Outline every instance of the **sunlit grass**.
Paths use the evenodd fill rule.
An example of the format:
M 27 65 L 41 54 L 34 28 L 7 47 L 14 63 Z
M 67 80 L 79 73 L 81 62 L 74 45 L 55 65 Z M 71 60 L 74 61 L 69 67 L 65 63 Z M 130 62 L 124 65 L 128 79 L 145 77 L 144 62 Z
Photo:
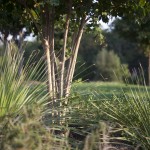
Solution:
M 95 95 L 95 97 L 96 99 L 101 98 L 111 98 L 115 95 L 122 95 L 122 91 L 126 92 L 127 93 L 132 95 L 132 93 L 130 89 L 132 88 L 132 90 L 138 90 L 138 92 L 141 92 L 139 93 L 144 95 L 148 92 L 145 90 L 145 86 L 142 86 L 132 85 L 116 82 L 82 82 L 80 83 L 74 83 L 72 89 L 72 93 L 77 93 L 83 95 L 89 95 L 87 94 L 92 95 L 90 94 Z M 148 87 L 147 86 L 147 90 L 150 91 L 150 88 Z

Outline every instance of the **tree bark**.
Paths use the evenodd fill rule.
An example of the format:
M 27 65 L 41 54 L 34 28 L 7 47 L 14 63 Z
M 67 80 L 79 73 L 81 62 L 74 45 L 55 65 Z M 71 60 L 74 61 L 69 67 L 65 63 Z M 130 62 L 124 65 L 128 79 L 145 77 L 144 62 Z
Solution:
M 52 97 L 53 101 L 55 100 L 56 96 L 56 84 L 55 79 L 56 81 L 55 76 L 55 57 L 54 53 L 55 55 L 54 48 L 54 18 L 53 20 L 54 16 L 54 12 L 55 14 L 54 10 L 54 6 L 52 6 L 51 11 L 49 14 L 50 22 L 49 26 L 48 24 L 49 29 L 48 27 L 49 31 L 48 32 L 50 37 L 49 38 L 50 51 L 51 63 L 51 70 L 52 84 Z
M 20 31 L 19 35 L 18 46 L 17 44 L 18 48 L 19 53 L 18 51 L 19 56 L 17 56 L 21 58 L 19 64 L 20 62 L 19 66 L 18 71 L 18 76 L 20 76 L 23 68 L 23 64 L 24 58 L 23 58 L 25 47 L 27 43 L 28 42 L 24 41 L 24 32 L 22 31 Z
M 67 15 L 66 16 L 65 30 L 64 34 L 63 45 L 62 54 L 60 62 L 61 63 L 60 78 L 59 93 L 59 98 L 62 99 L 60 98 L 64 97 L 64 85 L 65 81 L 64 76 L 65 72 L 65 68 L 66 56 L 65 58 L 66 52 L 67 41 L 69 28 L 70 19 L 71 11 L 71 7 L 72 5 L 71 0 L 69 0 L 69 10 Z
M 43 42 L 43 46 L 45 51 L 47 66 L 47 75 L 48 79 L 47 82 L 47 86 L 50 97 L 52 96 L 52 86 L 51 82 L 52 84 L 51 71 L 51 63 L 49 62 L 51 62 L 49 49 L 49 45 L 48 40 L 44 39 Z
M 52 103 L 54 102 L 55 98 L 56 91 L 55 76 L 55 67 L 54 63 L 55 65 L 54 50 L 54 19 L 53 21 L 54 13 L 54 7 L 50 8 L 52 9 L 50 11 L 49 9 L 45 4 L 45 11 L 42 17 L 44 18 L 45 24 L 43 24 L 42 32 L 43 40 L 44 38 L 43 43 L 43 45 L 45 52 L 47 64 L 47 75 L 48 79 L 47 84 L 49 95 L 52 101 Z
M 83 29 L 86 21 L 85 20 L 86 17 L 83 17 L 81 20 L 80 26 L 75 40 L 74 41 L 72 48 L 72 55 L 70 59 L 69 66 L 67 69 L 66 85 L 65 90 L 65 97 L 68 97 L 70 92 L 71 84 L 72 82 L 75 69 L 75 66 L 77 58 L 78 51 L 79 47 L 83 32 Z
M 148 84 L 150 87 L 150 54 L 149 52 L 148 61 Z

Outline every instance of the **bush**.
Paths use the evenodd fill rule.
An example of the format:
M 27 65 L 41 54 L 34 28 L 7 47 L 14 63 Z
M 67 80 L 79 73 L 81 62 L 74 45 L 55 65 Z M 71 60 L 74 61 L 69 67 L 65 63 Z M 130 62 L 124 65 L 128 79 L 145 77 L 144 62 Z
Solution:
M 112 51 L 108 51 L 105 49 L 103 49 L 103 50 L 99 52 L 96 58 L 96 62 L 97 72 L 98 76 L 97 74 L 97 79 L 100 79 L 106 81 L 122 81 L 127 75 L 127 77 L 129 76 L 129 72 L 128 67 L 126 64 L 121 64 L 120 58 L 119 58 L 117 54 L 116 54 Z
M 28 107 L 24 107 L 23 110 L 22 117 L 18 120 L 17 121 L 13 118 L 9 118 L 6 124 L 6 120 L 5 122 L 5 126 L 4 128 L 0 128 L 0 133 L 1 137 L 0 142 L 0 149 L 7 150 L 50 150 L 54 149 L 61 150 L 67 148 L 66 141 L 65 139 L 61 137 L 61 138 L 56 137 L 53 132 L 52 127 L 48 126 L 46 127 L 43 122 L 43 116 L 41 106 L 39 106 L 36 104 L 35 104 Z

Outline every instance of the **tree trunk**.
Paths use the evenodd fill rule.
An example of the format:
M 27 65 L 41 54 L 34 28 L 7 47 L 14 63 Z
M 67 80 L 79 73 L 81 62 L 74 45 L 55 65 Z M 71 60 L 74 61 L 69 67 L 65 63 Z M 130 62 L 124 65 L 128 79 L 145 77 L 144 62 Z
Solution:
M 78 52 L 81 39 L 82 38 L 83 30 L 85 23 L 85 17 L 83 17 L 81 21 L 81 23 L 76 37 L 73 43 L 72 50 L 72 55 L 70 59 L 68 68 L 67 69 L 67 74 L 66 81 L 65 86 L 66 84 L 65 91 L 65 97 L 68 97 L 70 93 L 71 84 L 72 82 L 75 69 L 75 68 L 77 57 Z
M 42 31 L 43 41 L 43 45 L 45 52 L 47 64 L 47 75 L 48 79 L 47 84 L 49 95 L 52 100 L 53 103 L 55 96 L 55 79 L 54 62 L 54 25 L 53 18 L 54 12 L 53 7 L 50 12 L 49 8 L 45 5 L 45 12 L 46 13 L 42 14 L 45 22 L 43 25 Z
M 61 99 L 63 97 L 68 97 L 70 92 L 70 89 L 74 73 L 77 56 L 80 43 L 83 32 L 83 30 L 86 20 L 86 16 L 82 16 L 80 24 L 79 27 L 78 32 L 74 34 L 75 38 L 73 39 L 72 50 L 72 54 L 69 61 L 69 65 L 65 68 L 66 64 L 66 57 L 65 59 L 67 43 L 69 29 L 69 25 L 72 7 L 72 0 L 68 0 L 68 11 L 67 11 L 65 27 L 63 42 L 62 55 L 60 59 L 60 62 L 59 69 L 57 68 L 58 66 L 56 63 L 56 57 L 54 49 L 54 27 L 55 11 L 54 13 L 55 6 L 51 6 L 49 7 L 45 2 L 44 9 L 42 5 L 41 9 L 41 13 L 39 15 L 39 20 L 40 18 L 42 23 L 41 25 L 37 23 L 37 20 L 31 10 L 26 5 L 26 3 L 22 3 L 20 4 L 24 5 L 28 12 L 29 12 L 34 23 L 39 32 L 45 52 L 47 65 L 47 75 L 48 79 L 47 83 L 48 91 L 50 96 L 53 100 L 57 99 Z M 65 76 L 66 73 L 66 78 Z
M 64 76 L 65 72 L 65 68 L 66 56 L 65 58 L 66 52 L 67 40 L 68 36 L 69 24 L 70 20 L 68 19 L 70 19 L 71 9 L 71 2 L 70 4 L 69 11 L 66 17 L 65 29 L 64 36 L 63 42 L 64 40 L 63 45 L 62 54 L 60 62 L 61 63 L 60 66 L 61 64 L 60 77 L 60 81 L 59 85 L 60 83 L 59 90 L 59 98 L 62 99 L 60 98 L 64 97 L 64 85 L 65 81 Z
M 149 52 L 148 61 L 148 84 L 150 87 L 150 54 Z
M 24 58 L 23 58 L 25 47 L 27 43 L 28 42 L 24 41 L 24 32 L 22 31 L 20 31 L 19 35 L 18 46 L 17 44 L 18 48 L 19 53 L 18 51 L 19 56 L 17 56 L 21 58 L 19 64 L 20 62 L 19 66 L 18 71 L 18 76 L 20 76 L 23 68 L 23 64 Z
M 54 19 L 53 19 L 55 11 L 54 13 L 54 6 L 50 9 L 52 9 L 50 13 L 49 12 L 50 24 L 47 26 L 49 27 L 49 31 L 48 32 L 50 37 L 49 38 L 50 51 L 51 63 L 51 70 L 52 84 L 52 97 L 53 101 L 55 100 L 56 96 L 56 84 L 55 79 L 56 81 L 55 76 L 55 59 L 54 44 Z
M 52 84 L 51 73 L 51 63 L 49 62 L 51 62 L 50 58 L 49 45 L 48 40 L 44 39 L 43 42 L 43 46 L 45 51 L 47 66 L 47 78 L 48 76 L 47 82 L 47 86 L 50 97 L 51 97 L 52 93 L 52 86 L 51 82 Z

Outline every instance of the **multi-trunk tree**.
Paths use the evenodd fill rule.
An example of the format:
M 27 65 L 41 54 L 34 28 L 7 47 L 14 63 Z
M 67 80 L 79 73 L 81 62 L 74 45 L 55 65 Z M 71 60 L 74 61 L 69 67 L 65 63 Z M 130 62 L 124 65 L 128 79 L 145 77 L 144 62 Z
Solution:
M 136 18 L 142 14 L 147 12 L 147 7 L 149 7 L 149 2 L 145 0 L 100 0 L 101 1 L 95 0 L 35 0 L 10 0 L 6 2 L 8 2 L 15 7 L 15 5 L 19 5 L 22 9 L 17 13 L 20 14 L 20 19 L 23 24 L 37 34 L 38 34 L 42 42 L 45 53 L 47 65 L 48 87 L 49 94 L 52 99 L 60 99 L 64 97 L 68 97 L 70 92 L 71 85 L 74 73 L 77 56 L 80 43 L 83 33 L 85 29 L 97 26 L 97 21 L 102 19 L 105 23 L 109 20 L 109 16 L 122 16 L 127 13 L 129 16 L 133 16 L 133 13 Z M 63 37 L 59 37 L 62 42 L 62 45 L 60 49 L 56 49 L 55 40 L 56 32 L 60 32 L 60 28 L 63 33 Z M 142 10 L 142 13 L 137 12 L 139 9 Z

